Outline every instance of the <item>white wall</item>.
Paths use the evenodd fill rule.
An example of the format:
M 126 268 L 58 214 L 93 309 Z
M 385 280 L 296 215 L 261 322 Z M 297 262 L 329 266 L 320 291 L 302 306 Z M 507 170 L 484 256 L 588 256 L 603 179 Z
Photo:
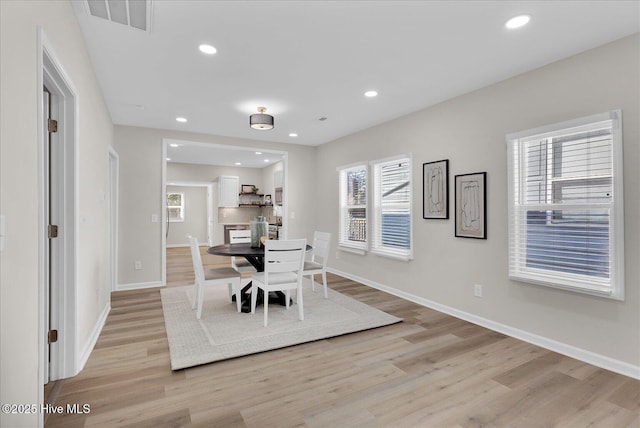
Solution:
M 139 284 L 160 283 L 162 278 L 161 266 L 162 250 L 161 246 L 162 224 L 150 222 L 152 214 L 161 214 L 163 208 L 162 181 L 162 146 L 164 138 L 253 148 L 257 150 L 287 151 L 289 158 L 288 168 L 290 177 L 289 195 L 290 199 L 289 210 L 295 212 L 295 219 L 289 219 L 289 236 L 312 238 L 315 224 L 315 197 L 312 193 L 315 181 L 315 147 L 273 143 L 176 131 L 124 126 L 114 126 L 114 144 L 120 159 L 119 252 L 119 263 L 118 284 Z M 142 260 L 143 270 L 134 270 L 134 260 Z M 188 175 L 172 176 L 178 180 L 191 180 Z
M 0 380 L 0 403 L 37 404 L 43 387 L 38 381 L 39 364 L 38 309 L 38 147 L 37 130 L 38 80 L 37 27 L 42 28 L 63 68 L 77 92 L 79 110 L 77 127 L 79 152 L 78 202 L 79 210 L 77 245 L 78 263 L 77 291 L 78 351 L 84 349 L 100 315 L 109 303 L 107 230 L 108 148 L 113 136 L 111 120 L 95 78 L 83 38 L 70 3 L 57 1 L 4 1 L 0 2 L 0 176 L 0 212 L 6 216 L 7 234 L 4 251 L 0 255 Z M 14 415 L 0 414 L 0 425 L 9 427 L 36 426 L 38 415 Z
M 359 161 L 383 158 L 402 153 L 413 153 L 414 229 L 415 261 L 401 262 L 372 255 L 362 256 L 341 252 L 336 259 L 335 240 L 329 267 L 468 314 L 574 347 L 597 360 L 614 359 L 613 364 L 640 374 L 640 245 L 639 200 L 640 176 L 639 39 L 638 34 L 448 101 L 427 109 L 318 147 L 317 175 L 322 178 L 315 186 L 318 203 L 317 228 L 337 235 L 338 213 L 338 174 L 335 167 Z M 620 302 L 516 282 L 508 280 L 507 191 L 507 163 L 505 134 L 620 108 L 623 112 L 625 225 L 626 301 Z M 487 171 L 488 240 L 454 238 L 453 207 L 453 184 L 450 188 L 451 220 L 422 220 L 422 163 L 449 158 L 451 183 L 455 174 Z M 483 284 L 484 298 L 473 297 L 473 284 Z

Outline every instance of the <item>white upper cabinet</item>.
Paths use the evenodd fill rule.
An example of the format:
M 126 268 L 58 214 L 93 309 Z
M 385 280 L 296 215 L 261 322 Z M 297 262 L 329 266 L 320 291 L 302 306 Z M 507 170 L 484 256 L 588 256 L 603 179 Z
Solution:
M 218 179 L 219 186 L 218 199 L 218 207 L 238 207 L 239 201 L 239 176 L 219 176 Z

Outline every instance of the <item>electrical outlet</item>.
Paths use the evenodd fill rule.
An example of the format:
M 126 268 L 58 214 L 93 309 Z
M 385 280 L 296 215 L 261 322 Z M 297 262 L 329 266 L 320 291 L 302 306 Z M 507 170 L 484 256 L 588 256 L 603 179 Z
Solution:
M 336 259 L 340 259 L 340 252 L 338 251 L 336 251 L 335 256 Z
M 474 296 L 477 297 L 482 297 L 483 293 L 482 285 L 480 284 L 474 284 Z
M 142 268 L 142 262 L 140 261 L 135 261 L 134 264 L 134 268 L 137 270 L 141 270 Z

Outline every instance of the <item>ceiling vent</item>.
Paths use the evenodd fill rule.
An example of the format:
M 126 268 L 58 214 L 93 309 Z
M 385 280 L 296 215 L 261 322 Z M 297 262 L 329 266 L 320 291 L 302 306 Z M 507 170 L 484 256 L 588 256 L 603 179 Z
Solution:
M 86 10 L 89 15 L 107 20 L 141 30 L 150 32 L 150 22 L 151 0 L 84 0 Z

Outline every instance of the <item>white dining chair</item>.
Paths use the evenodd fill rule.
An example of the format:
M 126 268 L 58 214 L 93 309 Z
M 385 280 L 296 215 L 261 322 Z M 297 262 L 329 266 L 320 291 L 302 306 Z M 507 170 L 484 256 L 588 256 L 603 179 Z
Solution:
M 197 240 L 195 237 L 189 237 L 189 240 L 195 277 L 194 295 L 192 301 L 192 309 L 197 306 L 197 319 L 201 319 L 204 294 L 204 288 L 207 286 L 222 286 L 227 285 L 229 302 L 232 302 L 233 294 L 235 294 L 236 299 L 237 311 L 241 312 L 241 300 L 240 273 L 229 267 L 204 270 Z
M 326 232 L 320 232 L 316 231 L 314 234 L 312 249 L 310 253 L 310 260 L 305 260 L 303 270 L 303 277 L 310 276 L 312 287 L 312 291 L 315 291 L 314 275 L 321 275 L 324 292 L 324 297 L 328 298 L 326 270 L 330 248 L 331 234 Z
M 248 229 L 244 230 L 229 230 L 229 240 L 231 247 L 235 244 L 242 244 L 251 243 L 251 231 Z M 246 272 L 255 272 L 256 270 L 250 262 L 245 259 L 232 256 L 231 259 L 231 267 L 237 271 L 241 273 Z
M 280 291 L 285 293 L 286 308 L 289 309 L 290 291 L 296 289 L 296 300 L 300 320 L 304 320 L 302 284 L 302 270 L 306 248 L 306 239 L 298 239 L 294 240 L 269 240 L 265 242 L 264 271 L 254 274 L 252 278 L 251 303 L 251 313 L 255 314 L 258 289 L 262 289 L 264 296 L 264 326 L 268 326 L 268 311 L 269 291 Z

